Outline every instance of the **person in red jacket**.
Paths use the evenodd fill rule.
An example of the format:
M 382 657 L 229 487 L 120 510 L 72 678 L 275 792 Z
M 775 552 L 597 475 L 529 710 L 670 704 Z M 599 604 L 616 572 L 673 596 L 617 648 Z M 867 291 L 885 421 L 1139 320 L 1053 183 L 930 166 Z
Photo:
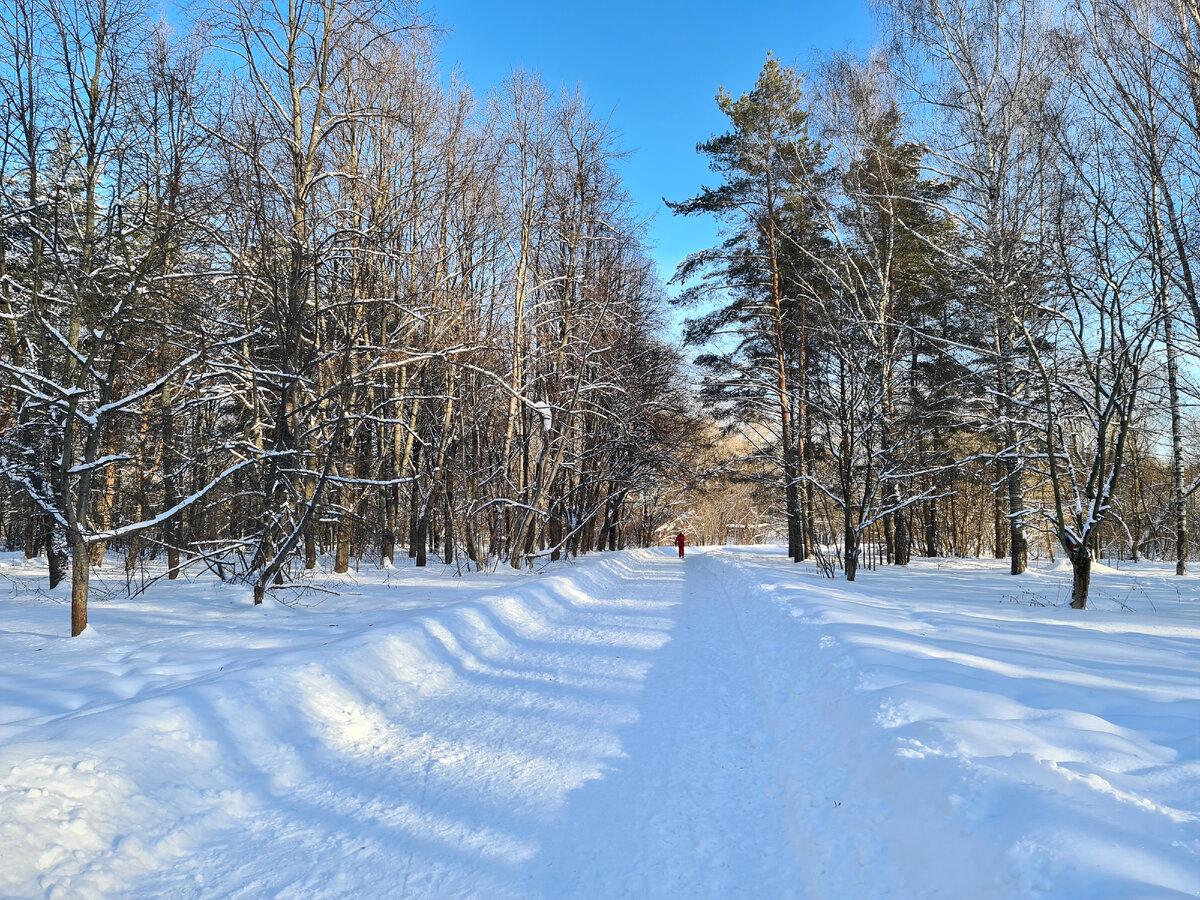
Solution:
M 674 542 L 678 549 L 679 558 L 684 558 L 685 553 L 684 551 L 686 539 L 683 532 L 679 532 L 676 537 Z

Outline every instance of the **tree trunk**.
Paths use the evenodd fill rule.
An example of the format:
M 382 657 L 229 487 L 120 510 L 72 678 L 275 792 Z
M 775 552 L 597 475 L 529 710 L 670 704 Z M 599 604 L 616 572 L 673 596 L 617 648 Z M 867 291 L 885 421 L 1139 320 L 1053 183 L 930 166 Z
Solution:
M 66 536 L 62 533 L 62 529 L 51 517 L 45 516 L 45 527 L 49 581 L 50 589 L 57 587 L 66 576 L 69 558 Z
M 789 549 L 788 550 L 789 557 L 795 562 L 801 562 L 804 557 L 804 550 L 803 517 L 799 501 L 799 492 L 795 483 L 795 474 L 785 462 L 785 477 L 788 482 L 785 492 L 785 500 Z
M 1071 608 L 1081 610 L 1086 608 L 1087 600 L 1090 584 L 1092 557 L 1085 543 L 1076 552 L 1071 554 L 1071 559 L 1073 571 L 1073 582 Z
M 160 397 L 160 406 L 162 430 L 162 464 L 163 470 L 164 504 L 169 510 L 180 502 L 176 473 L 175 436 L 172 389 L 169 381 L 163 385 Z M 176 580 L 179 574 L 180 558 L 180 548 L 182 533 L 182 514 L 178 513 L 169 518 L 163 525 L 164 539 L 167 548 L 168 580 Z
M 414 531 L 414 547 L 410 548 L 410 555 L 415 556 L 415 566 L 424 568 L 427 564 L 427 544 L 429 529 L 429 517 L 427 512 L 424 508 L 417 513 Z
M 926 502 L 925 515 L 925 556 L 929 558 L 937 557 L 938 551 L 938 515 L 936 499 L 931 499 Z
M 908 519 L 905 510 L 897 510 L 893 515 L 894 528 L 893 541 L 894 564 L 901 566 L 908 566 L 911 557 Z
M 453 489 L 451 477 L 447 474 L 443 495 L 445 525 L 444 523 L 443 560 L 447 566 L 454 564 L 456 553 L 456 540 L 453 513 Z
M 348 515 L 344 513 L 338 517 L 334 572 L 338 574 L 346 573 L 349 568 L 349 563 L 351 536 L 351 523 Z
M 1177 354 L 1171 312 L 1168 308 L 1164 317 L 1164 336 L 1167 352 L 1167 363 L 1172 445 L 1173 506 L 1176 550 L 1176 576 L 1187 575 L 1188 539 L 1187 510 L 1187 499 L 1184 489 L 1183 432 L 1180 413 Z
M 87 628 L 87 609 L 90 573 L 90 550 L 83 541 L 75 541 L 71 551 L 72 569 L 71 636 L 79 636 Z
M 305 570 L 312 570 L 316 568 L 318 559 L 318 550 L 315 530 L 315 526 L 311 524 L 305 529 L 304 537 L 305 559 Z
M 468 560 L 475 564 L 476 570 L 482 570 L 482 565 L 481 555 L 479 551 L 479 543 L 475 536 L 469 517 L 465 522 L 464 537 L 465 550 Z
M 419 447 L 414 447 L 413 452 L 413 471 L 414 475 L 410 488 L 409 522 L 408 533 L 408 554 L 410 558 L 417 558 L 417 544 L 418 522 L 420 515 L 421 499 L 417 476 L 417 454 L 419 454 Z
M 849 583 L 855 581 L 857 573 L 859 557 L 859 549 L 857 541 L 857 536 L 851 530 L 847 530 L 845 535 L 846 539 L 846 547 L 844 555 L 844 562 L 846 579 Z
M 556 504 L 553 508 L 549 522 L 549 536 L 552 546 L 550 557 L 551 561 L 558 561 L 561 557 L 561 545 L 563 534 L 561 507 Z
M 1008 506 L 1008 537 L 1011 575 L 1020 575 L 1027 569 L 1028 547 L 1021 517 L 1024 511 L 1023 486 L 1023 461 L 1020 456 L 1019 440 L 1021 436 L 1016 419 L 1024 413 L 1012 391 L 1016 380 L 1013 372 L 1015 353 L 1008 324 L 1003 324 L 1000 328 L 998 347 L 1000 356 L 997 373 L 1001 398 L 1001 412 L 1005 421 L 1002 439 L 1005 445 L 1003 460 Z
M 1019 575 L 1026 571 L 1028 560 L 1028 546 L 1024 531 L 1024 527 L 1019 515 L 1024 507 L 1020 460 L 1013 456 L 1007 456 L 1005 460 L 1007 471 L 1007 484 L 1009 512 L 1008 516 L 1009 522 L 1008 532 L 1010 559 L 1010 570 L 1012 575 Z
M 37 520 L 35 514 L 30 514 L 26 521 L 24 532 L 24 552 L 27 559 L 35 559 L 40 551 L 38 537 Z
M 1002 500 L 1000 494 L 995 494 L 993 508 L 994 542 L 993 554 L 995 559 L 1001 559 L 1007 557 L 1007 535 L 1004 525 L 1004 518 L 1002 510 Z
M 849 583 L 855 581 L 857 573 L 859 558 L 859 535 L 854 526 L 850 510 L 845 510 L 844 515 L 844 564 L 846 579 Z
M 806 399 L 805 405 L 804 436 L 805 443 L 801 463 L 806 478 L 802 487 L 801 497 L 803 504 L 803 553 L 805 561 L 814 554 L 816 544 L 816 503 L 814 493 L 815 474 L 812 450 L 813 446 L 812 424 L 813 418 Z M 808 394 L 808 387 L 804 384 L 803 388 L 805 399 Z
M 142 548 L 141 535 L 135 534 L 130 537 L 126 548 L 125 563 L 124 569 L 127 575 L 135 572 Z
M 383 560 L 388 566 L 394 564 L 397 518 L 399 506 L 399 485 L 390 485 L 385 488 L 384 501 L 383 527 L 381 537 L 381 552 Z M 395 469 L 394 466 L 391 470 L 391 475 L 395 478 Z

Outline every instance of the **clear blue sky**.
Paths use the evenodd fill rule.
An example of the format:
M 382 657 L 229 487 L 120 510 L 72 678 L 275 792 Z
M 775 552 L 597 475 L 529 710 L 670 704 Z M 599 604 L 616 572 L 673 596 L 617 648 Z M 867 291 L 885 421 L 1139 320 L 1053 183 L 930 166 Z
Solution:
M 713 244 L 715 233 L 712 223 L 675 217 L 662 207 L 661 198 L 680 200 L 690 196 L 712 178 L 703 159 L 695 151 L 696 143 L 727 127 L 713 100 L 721 84 L 736 95 L 752 86 L 768 52 L 805 71 L 815 50 L 867 49 L 876 30 L 864 0 L 751 0 L 742 3 L 714 0 L 610 0 L 601 3 L 566 0 L 427 0 L 423 7 L 452 32 L 445 36 L 442 58 L 447 68 L 457 66 L 481 95 L 518 66 L 541 73 L 549 87 L 580 85 L 598 114 L 609 116 L 630 156 L 619 167 L 642 217 L 658 213 L 650 232 L 655 254 L 664 278 L 687 253 Z

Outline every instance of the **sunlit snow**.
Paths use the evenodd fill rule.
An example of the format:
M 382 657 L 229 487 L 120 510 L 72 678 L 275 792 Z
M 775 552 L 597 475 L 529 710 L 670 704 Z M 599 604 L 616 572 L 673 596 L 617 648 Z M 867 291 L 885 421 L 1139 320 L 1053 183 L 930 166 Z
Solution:
M 247 591 L 208 579 L 157 583 L 131 599 L 115 569 L 102 569 L 86 633 L 70 640 L 65 590 L 45 591 L 39 562 L 0 556 L 0 897 L 807 898 L 1182 898 L 1200 895 L 1200 602 L 1194 577 L 1176 578 L 1157 565 L 1097 570 L 1088 611 L 1069 610 L 1069 570 L 1050 566 L 1012 579 L 1005 561 L 915 561 L 909 568 L 864 572 L 856 584 L 822 579 L 811 567 L 790 565 L 778 548 L 693 549 L 680 561 L 672 548 L 598 555 L 533 573 L 456 574 L 404 567 L 316 578 L 320 588 L 254 608 Z

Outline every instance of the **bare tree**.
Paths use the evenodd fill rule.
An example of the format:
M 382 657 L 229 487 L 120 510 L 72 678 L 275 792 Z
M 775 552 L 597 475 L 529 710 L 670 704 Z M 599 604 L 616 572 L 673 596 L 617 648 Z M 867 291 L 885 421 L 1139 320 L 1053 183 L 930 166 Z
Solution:
M 363 95 L 338 92 L 347 79 L 367 76 L 380 48 L 409 24 L 389 19 L 390 7 L 373 0 L 324 0 L 280 5 L 247 0 L 211 11 L 211 24 L 224 52 L 237 60 L 236 71 L 242 85 L 228 117 L 233 129 L 218 133 L 234 162 L 231 177 L 244 179 L 246 200 L 252 204 L 254 237 L 228 249 L 247 285 L 249 324 L 261 335 L 247 351 L 254 376 L 251 400 L 254 440 L 262 454 L 261 526 L 249 566 L 255 585 L 255 602 L 262 600 L 267 584 L 281 577 L 296 548 L 309 534 L 353 424 L 346 411 L 362 319 L 343 321 L 335 298 L 330 297 L 330 268 L 337 264 L 329 208 L 321 202 L 330 182 L 346 176 L 327 165 L 338 133 L 379 119 L 380 108 L 358 105 Z
M 1197 486 L 1185 484 L 1179 362 L 1180 337 L 1177 333 L 1173 298 L 1178 298 L 1191 313 L 1196 336 L 1200 338 L 1200 303 L 1197 298 L 1195 250 L 1189 240 L 1185 210 L 1196 207 L 1195 155 L 1200 146 L 1200 99 L 1195 39 L 1198 20 L 1194 3 L 1145 0 L 1126 3 L 1076 1 L 1072 9 L 1085 40 L 1074 46 L 1073 84 L 1081 99 L 1119 140 L 1125 151 L 1113 172 L 1128 171 L 1136 174 L 1121 185 L 1137 205 L 1124 217 L 1123 230 L 1153 262 L 1167 368 L 1167 397 L 1171 429 L 1173 497 L 1170 513 L 1175 531 L 1176 574 L 1186 574 L 1188 549 L 1187 497 Z
M 194 58 L 148 29 L 145 10 L 134 3 L 72 4 L 45 6 L 38 46 L 45 64 L 40 93 L 22 92 L 28 103 L 17 113 L 26 151 L 21 169 L 27 183 L 44 185 L 28 191 L 23 226 L 11 232 L 8 250 L 18 250 L 27 264 L 9 282 L 9 302 L 23 339 L 20 350 L 0 363 L 20 400 L 19 426 L 5 434 L 3 468 L 50 521 L 52 566 L 61 553 L 57 535 L 65 536 L 72 563 L 72 634 L 86 629 L 90 568 L 107 542 L 159 527 L 212 491 L 220 477 L 183 497 L 174 485 L 175 460 L 156 514 L 144 506 L 119 526 L 113 521 L 115 472 L 132 461 L 123 421 L 154 398 L 171 407 L 169 384 L 181 382 L 212 340 L 172 328 L 173 279 L 194 277 L 186 250 L 188 223 L 180 207 L 187 188 L 186 172 L 203 150 L 190 108 L 195 95 Z M 43 145 L 30 138 L 45 129 L 55 136 Z
M 1044 419 L 1039 434 L 1053 506 L 1046 514 L 1073 567 L 1072 608 L 1085 609 L 1089 592 L 1095 533 L 1111 514 L 1111 505 L 1125 461 L 1144 369 L 1154 347 L 1158 322 L 1152 263 L 1128 237 L 1127 220 L 1138 217 L 1140 202 L 1121 189 L 1121 154 L 1115 152 L 1091 116 L 1068 124 L 1063 140 L 1069 169 L 1061 174 L 1048 237 L 1059 277 L 1057 295 L 1043 305 L 1047 326 L 1038 340 L 1026 328 L 1025 341 L 1038 377 Z

